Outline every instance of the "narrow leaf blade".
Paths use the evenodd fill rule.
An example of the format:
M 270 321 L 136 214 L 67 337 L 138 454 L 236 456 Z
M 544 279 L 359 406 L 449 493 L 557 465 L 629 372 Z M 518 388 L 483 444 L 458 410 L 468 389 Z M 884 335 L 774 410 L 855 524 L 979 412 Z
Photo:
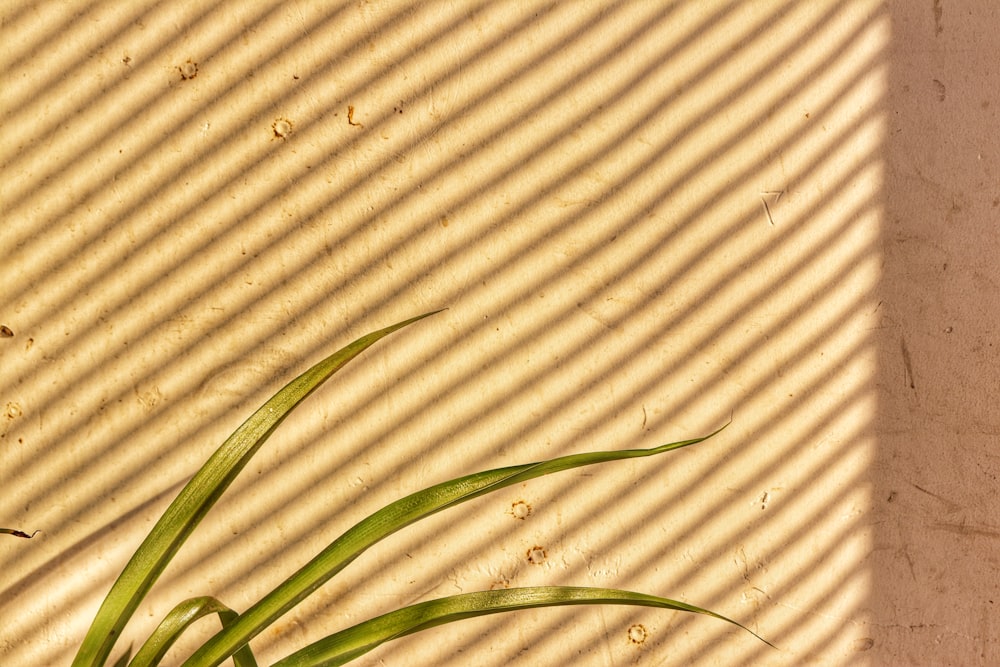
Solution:
M 417 316 L 363 336 L 320 362 L 290 382 L 266 402 L 225 441 L 187 484 L 167 509 L 129 561 L 101 606 L 73 662 L 73 667 L 98 667 L 104 664 L 119 635 L 141 601 L 181 546 L 263 443 L 292 410 L 334 373 L 366 349 L 385 336 L 439 311 Z
M 635 605 L 704 614 L 736 625 L 771 646 L 769 642 L 736 621 L 711 611 L 671 599 L 615 589 L 577 587 L 532 587 L 494 590 L 457 595 L 415 604 L 369 620 L 331 635 L 300 650 L 275 663 L 272 667 L 333 667 L 344 664 L 391 640 L 444 624 L 480 616 L 539 607 L 602 604 Z
M 169 649 L 190 625 L 205 616 L 217 614 L 224 628 L 237 618 L 237 613 L 213 597 L 204 596 L 189 599 L 180 603 L 171 610 L 138 651 L 130 664 L 130 667 L 153 667 L 159 664 Z M 249 646 L 245 646 L 233 655 L 235 667 L 258 667 Z
M 185 667 L 214 667 L 329 580 L 371 546 L 395 532 L 425 517 L 493 491 L 538 477 L 578 467 L 617 460 L 652 456 L 701 442 L 720 432 L 724 427 L 706 436 L 665 444 L 656 448 L 593 452 L 564 456 L 540 462 L 485 471 L 450 480 L 414 493 L 384 507 L 353 526 L 304 566 L 243 613 L 233 624 L 218 633 L 196 651 L 186 663 Z

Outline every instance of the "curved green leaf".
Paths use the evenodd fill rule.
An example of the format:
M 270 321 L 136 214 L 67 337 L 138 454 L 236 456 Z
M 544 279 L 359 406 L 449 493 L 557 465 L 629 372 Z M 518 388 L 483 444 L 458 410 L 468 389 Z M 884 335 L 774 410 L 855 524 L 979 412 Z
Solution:
M 98 667 L 104 664 L 123 628 L 151 587 L 184 542 L 268 437 L 294 408 L 334 373 L 363 351 L 385 336 L 434 313 L 426 313 L 363 336 L 320 362 L 287 384 L 252 415 L 222 444 L 175 498 L 130 560 L 102 604 L 73 662 L 73 667 Z
M 612 604 L 645 606 L 704 614 L 734 624 L 771 646 L 769 642 L 736 621 L 702 608 L 665 598 L 613 589 L 574 587 L 535 587 L 496 590 L 457 595 L 415 604 L 377 617 L 341 631 L 303 648 L 276 663 L 271 667 L 333 667 L 342 665 L 370 651 L 385 642 L 440 625 L 469 618 L 498 613 L 540 607 L 591 604 Z
M 131 662 L 129 667 L 153 667 L 159 664 L 169 649 L 186 629 L 197 620 L 207 615 L 218 614 L 224 628 L 237 618 L 237 613 L 213 597 L 204 596 L 185 600 L 172 609 L 139 650 Z M 258 667 L 249 646 L 245 646 L 234 654 L 233 658 L 236 667 Z
M 722 430 L 724 426 L 713 433 L 703 437 L 661 445 L 656 448 L 594 452 L 564 456 L 540 462 L 485 471 L 450 480 L 409 495 L 384 507 L 353 526 L 294 574 L 243 613 L 235 622 L 215 635 L 184 663 L 186 667 L 213 667 L 221 662 L 335 575 L 371 546 L 391 534 L 427 516 L 493 491 L 531 479 L 577 467 L 618 460 L 651 456 L 704 441 Z

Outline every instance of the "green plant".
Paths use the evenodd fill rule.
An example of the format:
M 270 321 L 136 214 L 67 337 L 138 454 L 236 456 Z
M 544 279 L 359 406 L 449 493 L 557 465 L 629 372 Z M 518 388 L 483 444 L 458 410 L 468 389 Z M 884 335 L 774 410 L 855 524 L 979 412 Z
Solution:
M 190 624 L 205 615 L 218 614 L 223 628 L 195 651 L 184 664 L 193 667 L 216 666 L 231 656 L 238 667 L 257 665 L 247 643 L 381 539 L 422 518 L 503 487 L 548 474 L 595 463 L 650 456 L 701 442 L 719 431 L 708 436 L 663 445 L 657 448 L 585 453 L 481 472 L 444 482 L 402 498 L 357 523 L 276 588 L 240 614 L 210 596 L 184 600 L 171 611 L 130 661 L 128 652 L 115 664 L 137 667 L 158 664 L 171 645 Z M 135 552 L 103 602 L 73 662 L 75 667 L 104 665 L 124 627 L 166 566 L 217 500 L 279 424 L 302 401 L 341 367 L 380 339 L 434 313 L 420 315 L 366 335 L 329 356 L 287 384 L 254 413 L 214 453 L 177 496 Z M 290 666 L 342 665 L 387 641 L 448 622 L 483 615 L 534 607 L 582 604 L 628 604 L 695 612 L 724 620 L 757 635 L 735 621 L 705 609 L 659 597 L 611 589 L 567 587 L 542 587 L 494 590 L 448 597 L 402 608 L 331 635 L 282 659 L 275 665 Z

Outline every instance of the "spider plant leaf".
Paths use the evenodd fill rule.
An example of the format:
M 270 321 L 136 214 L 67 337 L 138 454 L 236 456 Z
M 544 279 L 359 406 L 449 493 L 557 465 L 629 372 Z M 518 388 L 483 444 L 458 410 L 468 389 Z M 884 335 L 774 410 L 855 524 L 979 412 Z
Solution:
M 542 476 L 582 466 L 611 461 L 652 456 L 704 441 L 722 430 L 724 426 L 707 436 L 665 444 L 656 448 L 592 452 L 564 456 L 540 462 L 496 469 L 468 475 L 435 485 L 391 503 L 354 525 L 295 573 L 243 613 L 236 621 L 212 637 L 189 658 L 186 667 L 214 667 L 333 577 L 367 549 L 389 535 L 427 516 L 496 490 Z
M 462 594 L 419 603 L 384 614 L 336 633 L 307 646 L 277 662 L 271 667 L 332 667 L 344 664 L 370 651 L 385 642 L 440 625 L 469 618 L 504 612 L 542 607 L 593 604 L 637 605 L 703 614 L 734 624 L 773 647 L 769 642 L 739 623 L 717 613 L 678 601 L 644 594 L 614 589 L 575 587 L 533 587 L 496 590 Z
M 320 362 L 290 382 L 265 403 L 238 428 L 215 452 L 175 498 L 134 554 L 104 600 L 73 662 L 73 667 L 96 667 L 103 665 L 127 622 L 149 590 L 181 546 L 263 443 L 291 411 L 334 373 L 363 351 L 382 338 L 433 313 L 426 313 L 363 336 Z
M 217 614 L 224 628 L 237 618 L 237 613 L 213 597 L 204 596 L 185 600 L 173 608 L 154 631 L 135 655 L 129 667 L 154 667 L 159 664 L 169 649 L 185 630 L 194 622 L 207 615 Z M 249 646 L 244 646 L 233 655 L 235 667 L 258 667 Z

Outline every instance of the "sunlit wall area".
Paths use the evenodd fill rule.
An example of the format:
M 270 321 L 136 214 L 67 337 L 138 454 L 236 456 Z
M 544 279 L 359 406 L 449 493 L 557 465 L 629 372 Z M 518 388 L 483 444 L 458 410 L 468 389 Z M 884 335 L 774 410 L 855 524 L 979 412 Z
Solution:
M 205 3 L 11 4 L 4 8 L 2 122 L 19 136 L 3 144 L 0 322 L 13 334 L 1 339 L 0 524 L 38 535 L 0 540 L 0 656 L 5 664 L 67 664 L 109 586 L 158 514 L 227 433 L 294 374 L 363 333 L 430 309 L 449 308 L 366 351 L 284 423 L 165 573 L 120 644 L 138 643 L 179 599 L 209 593 L 241 611 L 369 511 L 414 490 L 468 472 L 590 450 L 647 447 L 727 428 L 704 444 L 660 457 L 582 469 L 506 489 L 406 529 L 375 547 L 252 644 L 264 664 L 326 634 L 397 606 L 454 593 L 500 587 L 571 584 L 638 590 L 704 606 L 737 620 L 774 643 L 776 649 L 717 619 L 652 609 L 578 607 L 464 621 L 386 644 L 359 665 L 662 664 L 856 665 L 869 656 L 874 435 L 883 171 L 889 21 L 880 2 L 777 1 L 754 3 Z M 207 620 L 169 654 L 174 663 L 215 628 Z

